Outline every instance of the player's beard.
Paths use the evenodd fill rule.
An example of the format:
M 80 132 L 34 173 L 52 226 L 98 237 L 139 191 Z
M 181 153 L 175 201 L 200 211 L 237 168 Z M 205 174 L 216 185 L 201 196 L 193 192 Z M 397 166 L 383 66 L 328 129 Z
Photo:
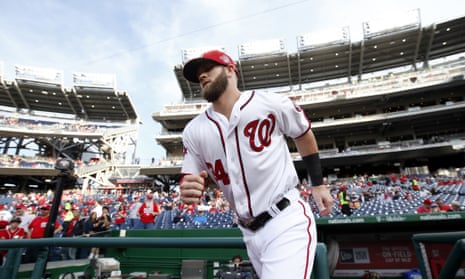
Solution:
M 201 93 L 204 99 L 208 101 L 209 102 L 215 102 L 225 91 L 228 85 L 228 81 L 225 69 L 223 68 L 221 73 L 212 82 L 202 89 L 201 88 Z

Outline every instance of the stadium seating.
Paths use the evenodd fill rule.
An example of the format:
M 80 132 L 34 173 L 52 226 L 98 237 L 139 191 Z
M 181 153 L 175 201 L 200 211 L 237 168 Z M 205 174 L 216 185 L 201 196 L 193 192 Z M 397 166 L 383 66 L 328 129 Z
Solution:
M 353 209 L 351 216 L 380 216 L 410 214 L 416 214 L 417 208 L 422 205 L 424 198 L 419 191 L 411 191 L 410 184 L 400 185 L 400 198 L 396 200 L 388 199 L 384 200 L 384 193 L 387 189 L 383 182 L 370 187 L 372 191 L 380 195 L 368 201 L 361 202 L 360 208 Z M 195 214 L 184 214 L 182 220 L 176 223 L 174 222 L 174 218 L 180 212 L 176 209 L 162 212 L 157 221 L 156 228 L 161 229 L 193 229 L 216 228 L 229 228 L 234 227 L 234 213 L 230 210 L 225 212 L 215 213 L 206 213 L 207 221 L 203 223 L 195 223 Z M 458 183 L 447 185 L 438 186 L 438 183 L 434 182 L 429 183 L 423 182 L 419 182 L 420 185 L 432 193 L 436 189 L 434 194 L 429 194 L 427 197 L 433 201 L 440 198 L 449 204 L 453 201 L 459 201 L 463 208 L 465 205 L 465 183 Z M 332 215 L 323 217 L 319 216 L 317 210 L 315 213 L 316 218 L 332 218 L 344 216 L 340 210 L 338 200 L 335 200 Z M 367 189 L 358 188 L 354 188 L 349 191 L 360 194 Z M 404 199 L 408 192 L 412 197 L 412 199 Z M 332 194 L 336 194 L 335 189 Z M 312 205 L 316 210 L 316 205 Z

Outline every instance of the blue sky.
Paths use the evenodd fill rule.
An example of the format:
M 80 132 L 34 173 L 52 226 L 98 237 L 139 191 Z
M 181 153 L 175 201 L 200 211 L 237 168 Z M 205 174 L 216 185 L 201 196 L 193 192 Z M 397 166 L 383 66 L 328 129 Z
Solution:
M 115 74 L 118 90 L 126 90 L 131 97 L 142 122 L 139 132 L 136 156 L 140 158 L 142 163 L 149 163 L 152 157 L 159 159 L 165 157 L 165 151 L 156 142 L 154 138 L 160 131 L 160 126 L 151 118 L 151 114 L 161 110 L 165 104 L 181 102 L 182 96 L 173 71 L 174 65 L 182 63 L 181 50 L 187 48 L 195 48 L 211 46 L 221 46 L 237 60 L 238 44 L 258 40 L 283 39 L 289 52 L 296 52 L 296 37 L 305 34 L 337 29 L 346 26 L 350 27 L 352 41 L 359 41 L 362 37 L 362 23 L 391 15 L 393 24 L 396 20 L 396 14 L 419 8 L 423 26 L 465 15 L 465 3 L 461 0 L 380 1 L 368 0 L 236 0 L 232 1 L 216 0 L 51 0 L 32 1 L 18 0 L 12 1 L 0 0 L 0 60 L 3 64 L 5 80 L 14 80 L 14 65 L 23 65 L 64 70 L 65 88 L 72 88 L 72 72 Z

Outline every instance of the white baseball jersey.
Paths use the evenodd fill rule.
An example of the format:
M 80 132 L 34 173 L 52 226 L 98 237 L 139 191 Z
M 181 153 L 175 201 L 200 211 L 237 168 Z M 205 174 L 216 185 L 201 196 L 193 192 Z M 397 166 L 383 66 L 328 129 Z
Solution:
M 310 123 L 302 110 L 291 101 L 288 97 L 273 93 L 247 92 L 242 94 L 234 106 L 229 120 L 223 115 L 214 111 L 211 107 L 188 123 L 183 132 L 184 158 L 182 173 L 187 174 L 197 174 L 206 169 L 209 175 L 221 189 L 233 208 L 241 218 L 248 218 L 253 217 L 267 210 L 287 192 L 298 184 L 298 178 L 284 135 L 295 139 L 306 133 L 310 128 Z

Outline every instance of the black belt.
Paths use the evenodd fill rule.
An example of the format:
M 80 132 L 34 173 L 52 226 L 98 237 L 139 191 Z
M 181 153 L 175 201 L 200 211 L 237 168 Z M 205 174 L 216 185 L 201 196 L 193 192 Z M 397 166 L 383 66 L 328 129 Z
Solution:
M 239 219 L 239 224 L 243 227 L 248 229 L 254 232 L 263 227 L 267 222 L 273 218 L 267 211 L 265 211 L 255 217 L 249 219 L 243 220 L 245 219 Z M 290 201 L 286 198 L 282 198 L 277 204 L 276 202 L 276 207 L 281 211 L 283 210 L 290 205 Z

